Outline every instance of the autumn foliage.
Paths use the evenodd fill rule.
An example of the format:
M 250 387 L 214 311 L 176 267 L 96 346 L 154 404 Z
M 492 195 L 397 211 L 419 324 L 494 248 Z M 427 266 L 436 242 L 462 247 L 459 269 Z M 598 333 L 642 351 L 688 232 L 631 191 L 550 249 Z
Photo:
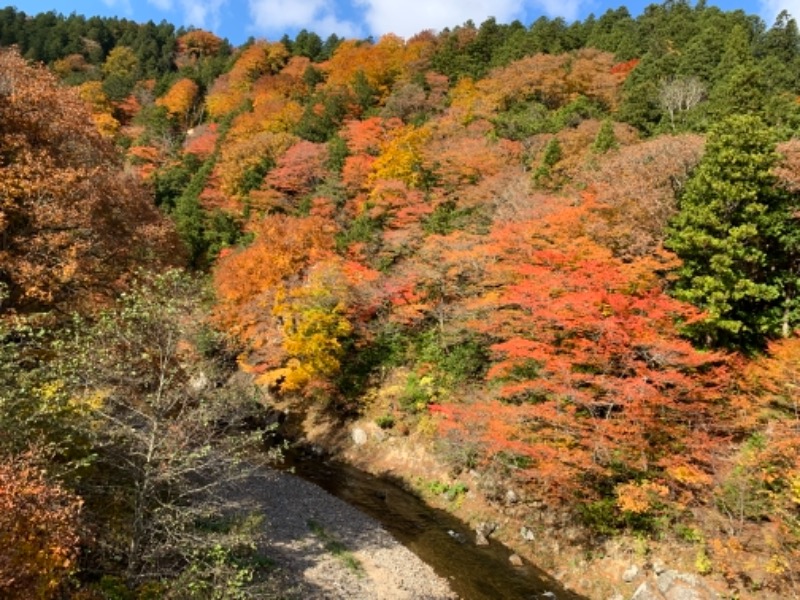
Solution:
M 219 298 L 217 313 L 218 322 L 247 343 L 253 356 L 247 359 L 247 364 L 277 367 L 285 357 L 282 338 L 280 334 L 281 324 L 273 310 L 277 295 L 297 284 L 306 269 L 315 262 L 329 255 L 333 247 L 334 229 L 330 223 L 320 218 L 302 219 L 272 215 L 253 225 L 256 241 L 246 249 L 231 252 L 222 257 L 215 272 L 215 284 Z
M 177 41 L 177 55 L 175 62 L 179 67 L 196 64 L 202 58 L 214 56 L 219 52 L 223 44 L 223 40 L 212 33 L 201 29 L 196 29 L 183 34 Z
M 195 82 L 187 78 L 183 78 L 176 82 L 163 97 L 158 99 L 157 104 L 164 107 L 170 115 L 185 127 L 191 124 L 192 114 L 196 107 L 199 88 Z
M 222 117 L 238 108 L 249 98 L 255 82 L 262 76 L 278 73 L 284 65 L 288 59 L 288 54 L 283 44 L 258 41 L 243 49 L 238 55 L 230 72 L 218 78 L 214 83 L 206 98 L 206 104 L 211 117 L 218 118 Z
M 380 105 L 385 102 L 393 86 L 399 81 L 408 80 L 417 72 L 424 68 L 427 49 L 431 46 L 423 40 L 405 43 L 399 36 L 388 34 L 383 36 L 374 44 L 364 43 L 348 40 L 341 44 L 331 59 L 322 66 L 328 74 L 326 85 L 333 87 L 353 86 L 360 75 L 375 92 L 376 100 Z
M 489 256 L 486 276 L 492 291 L 475 301 L 477 330 L 497 340 L 491 347 L 494 362 L 486 375 L 498 392 L 493 400 L 444 407 L 443 433 L 453 435 L 455 430 L 469 431 L 481 441 L 487 460 L 499 454 L 522 465 L 520 475 L 559 497 L 588 493 L 587 481 L 657 478 L 684 504 L 709 480 L 715 454 L 724 442 L 725 391 L 729 376 L 724 356 L 697 352 L 677 334 L 676 324 L 697 318 L 692 308 L 667 297 L 653 273 L 667 266 L 654 261 L 627 265 L 588 237 L 581 222 L 596 208 L 588 198 L 583 206 L 559 209 L 544 218 L 496 227 L 478 252 Z
M 80 540 L 80 514 L 82 501 L 59 486 L 48 481 L 44 471 L 28 456 L 4 459 L 0 464 L 0 540 L 3 550 L 0 554 L 0 593 L 4 598 L 24 600 L 31 598 L 59 598 L 69 577 L 77 568 L 78 547 Z
M 29 65 L 13 51 L 1 51 L 0 56 L 0 143 L 0 238 L 0 281 L 11 298 L 11 305 L 21 309 L 55 306 L 68 302 L 89 302 L 105 296 L 118 285 L 123 274 L 133 264 L 143 260 L 162 264 L 180 256 L 172 229 L 153 205 L 145 188 L 124 173 L 111 145 L 96 129 L 82 101 L 70 91 L 61 89 L 54 78 L 46 69 Z M 119 239 L 127 240 L 126 246 L 120 246 Z
M 701 3 L 665 2 L 634 18 L 624 8 L 569 25 L 559 19 L 504 25 L 492 19 L 414 36 L 324 40 L 306 31 L 280 42 L 252 39 L 238 48 L 209 31 L 71 17 L 40 38 L 37 28 L 61 17 L 15 19 L 13 8 L 0 14 L 0 30 L 23 50 L 0 49 L 0 325 L 14 324 L 0 349 L 14 402 L 83 402 L 88 369 L 72 374 L 75 355 L 58 362 L 82 325 L 115 327 L 138 311 L 97 314 L 117 297 L 128 303 L 135 270 L 146 277 L 189 259 L 193 268 L 209 271 L 214 294 L 211 330 L 197 331 L 198 349 L 181 340 L 178 370 L 160 381 L 176 385 L 169 420 L 187 408 L 215 408 L 225 385 L 209 384 L 209 404 L 185 396 L 207 351 L 242 370 L 273 399 L 341 421 L 356 414 L 384 429 L 381 440 L 427 444 L 450 473 L 529 528 L 551 528 L 544 515 L 572 522 L 588 564 L 597 564 L 620 532 L 654 557 L 679 547 L 698 571 L 726 579 L 731 597 L 797 597 L 800 555 L 799 278 L 800 152 L 796 79 L 800 57 L 797 23 L 783 13 L 771 29 L 740 11 L 728 13 Z M 18 451 L 31 445 L 22 433 L 0 465 L 0 568 L 0 597 L 58 597 L 76 569 L 81 510 L 100 523 L 90 487 L 80 489 L 86 505 Z M 105 352 L 110 383 L 91 398 L 118 403 L 119 378 L 131 379 L 130 408 L 137 411 L 157 358 L 148 350 L 111 360 L 147 331 L 137 324 Z M 168 594 L 168 576 L 144 574 L 133 559 L 120 581 L 127 595 Z M 198 552 L 169 558 L 171 573 L 197 579 Z M 147 310 L 166 329 L 187 323 L 166 318 L 168 303 L 152 301 Z M 99 549 L 90 566 L 115 571 L 119 552 Z M 9 423 L 23 423 L 29 414 L 6 400 Z M 92 445 L 88 438 L 58 442 L 67 463 L 76 443 Z M 163 495 L 140 497 L 161 519 Z M 528 547 L 549 552 L 550 535 L 537 535 Z M 47 330 L 71 314 L 69 336 Z M 718 128 L 727 122 L 749 124 L 721 137 Z M 186 593 L 204 595 L 217 572 Z M 164 542 L 141 530 L 143 547 Z M 124 537 L 128 525 L 113 524 L 110 534 Z M 56 431 L 73 423 L 58 412 Z
M 327 148 L 323 145 L 305 141 L 300 141 L 287 150 L 278 160 L 276 166 L 270 171 L 264 183 L 290 196 L 297 196 L 306 194 L 325 179 L 327 175 L 326 165 L 328 157 Z
M 405 42 L 389 35 L 376 42 L 344 42 L 321 64 L 265 44 L 240 52 L 232 70 L 215 81 L 206 100 L 211 119 L 231 125 L 217 141 L 218 161 L 205 193 L 228 197 L 227 211 L 239 207 L 251 243 L 224 251 L 214 270 L 217 323 L 244 344 L 239 364 L 275 394 L 360 405 L 386 377 L 406 378 L 401 391 L 386 387 L 391 415 L 431 431 L 456 472 L 467 467 L 514 484 L 545 503 L 563 506 L 599 532 L 630 529 L 659 534 L 691 514 L 740 501 L 753 507 L 749 519 L 771 519 L 776 587 L 796 551 L 794 504 L 797 441 L 785 389 L 778 394 L 764 382 L 792 378 L 787 346 L 773 346 L 771 358 L 756 363 L 735 354 L 695 348 L 686 337 L 687 329 L 705 318 L 698 309 L 671 296 L 678 259 L 663 248 L 667 228 L 680 210 L 680 197 L 704 153 L 703 136 L 683 133 L 644 138 L 640 130 L 617 119 L 642 60 L 616 61 L 613 52 L 585 48 L 569 52 L 537 52 L 501 62 L 483 78 L 449 77 L 431 70 L 444 39 L 426 34 Z M 796 150 L 790 142 L 776 171 L 785 190 L 796 191 Z M 482 34 L 467 26 L 452 34 L 456 48 L 470 47 Z M 770 376 L 743 369 L 750 362 L 770 371 Z M 709 545 L 720 564 L 733 562 Z M 730 550 L 729 539 L 713 538 Z

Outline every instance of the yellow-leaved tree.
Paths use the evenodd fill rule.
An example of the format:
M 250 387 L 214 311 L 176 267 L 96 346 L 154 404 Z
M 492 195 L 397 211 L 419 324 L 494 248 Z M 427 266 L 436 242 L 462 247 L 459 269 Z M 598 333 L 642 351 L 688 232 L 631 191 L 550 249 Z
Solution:
M 410 125 L 398 129 L 393 137 L 384 144 L 380 155 L 372 165 L 371 183 L 382 180 L 400 180 L 411 188 L 418 188 L 422 186 L 424 180 L 423 159 L 423 148 L 431 135 L 427 127 L 418 128 Z
M 92 114 L 92 118 L 99 132 L 105 137 L 111 137 L 115 135 L 119 129 L 120 124 L 113 115 L 113 106 L 108 97 L 103 90 L 101 81 L 87 81 L 78 87 L 78 93 L 80 97 L 88 106 Z
M 303 284 L 295 289 L 280 292 L 276 298 L 272 313 L 281 321 L 284 338 L 283 346 L 289 358 L 283 366 L 267 373 L 261 378 L 261 382 L 280 386 L 281 391 L 291 392 L 324 388 L 331 378 L 339 372 L 344 352 L 343 342 L 351 333 L 353 328 L 347 317 L 347 307 L 348 285 L 339 260 L 331 259 L 312 268 Z

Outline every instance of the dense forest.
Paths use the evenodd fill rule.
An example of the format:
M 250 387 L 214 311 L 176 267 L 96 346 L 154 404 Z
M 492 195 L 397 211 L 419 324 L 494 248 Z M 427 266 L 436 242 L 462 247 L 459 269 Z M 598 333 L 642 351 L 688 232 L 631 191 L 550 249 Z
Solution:
M 633 17 L 625 7 L 572 23 L 543 17 L 530 24 L 468 23 L 410 38 L 346 39 L 304 31 L 278 41 L 252 39 L 239 48 L 207 31 L 113 19 L 0 10 L 0 432 L 0 543 L 0 596 L 15 598 L 202 598 L 269 597 L 269 575 L 247 535 L 251 517 L 234 518 L 219 490 L 258 466 L 264 406 L 275 400 L 319 407 L 343 422 L 367 414 L 389 435 L 416 435 L 454 473 L 479 472 L 487 500 L 502 504 L 494 481 L 512 482 L 528 502 L 566 515 L 581 527 L 587 553 L 607 539 L 634 539 L 690 552 L 695 570 L 725 586 L 730 597 L 797 598 L 800 557 L 800 227 L 800 30 L 785 11 L 771 27 L 754 15 L 670 0 Z

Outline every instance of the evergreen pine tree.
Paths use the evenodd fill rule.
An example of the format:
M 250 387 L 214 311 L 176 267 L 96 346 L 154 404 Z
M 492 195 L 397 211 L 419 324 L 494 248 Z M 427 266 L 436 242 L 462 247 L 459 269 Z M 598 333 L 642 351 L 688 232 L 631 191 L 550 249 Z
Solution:
M 541 163 L 534 173 L 534 180 L 537 185 L 547 186 L 548 184 L 553 185 L 551 169 L 562 157 L 562 151 L 560 143 L 557 138 L 553 137 L 545 146 Z
M 694 304 L 706 312 L 705 319 L 689 326 L 689 333 L 706 346 L 724 346 L 751 349 L 761 347 L 767 339 L 788 332 L 790 326 L 796 324 L 798 315 L 797 280 L 798 234 L 794 232 L 793 211 L 797 199 L 778 187 L 772 169 L 777 160 L 774 135 L 756 116 L 736 115 L 718 124 L 709 135 L 704 156 L 680 200 L 680 211 L 672 223 L 667 244 L 683 261 L 674 292 L 676 297 Z
M 602 124 L 592 146 L 593 153 L 604 154 L 610 150 L 618 148 L 618 143 L 615 135 L 612 121 L 609 119 L 605 119 Z

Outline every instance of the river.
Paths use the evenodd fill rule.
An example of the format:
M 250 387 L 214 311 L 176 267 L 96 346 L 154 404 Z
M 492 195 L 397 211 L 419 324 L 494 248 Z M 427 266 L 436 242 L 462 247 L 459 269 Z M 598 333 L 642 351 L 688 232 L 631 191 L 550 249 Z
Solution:
M 455 592 L 464 600 L 529 600 L 533 599 L 586 600 L 581 596 L 566 590 L 539 568 L 527 563 L 517 568 L 508 561 L 512 551 L 493 539 L 487 547 L 474 544 L 474 534 L 466 524 L 447 512 L 428 506 L 419 497 L 408 491 L 397 481 L 372 475 L 345 464 L 322 458 L 317 454 L 296 447 L 287 452 L 283 468 L 292 470 L 301 477 L 317 485 L 379 521 L 394 537 L 427 563 L 441 576 L 447 579 Z

